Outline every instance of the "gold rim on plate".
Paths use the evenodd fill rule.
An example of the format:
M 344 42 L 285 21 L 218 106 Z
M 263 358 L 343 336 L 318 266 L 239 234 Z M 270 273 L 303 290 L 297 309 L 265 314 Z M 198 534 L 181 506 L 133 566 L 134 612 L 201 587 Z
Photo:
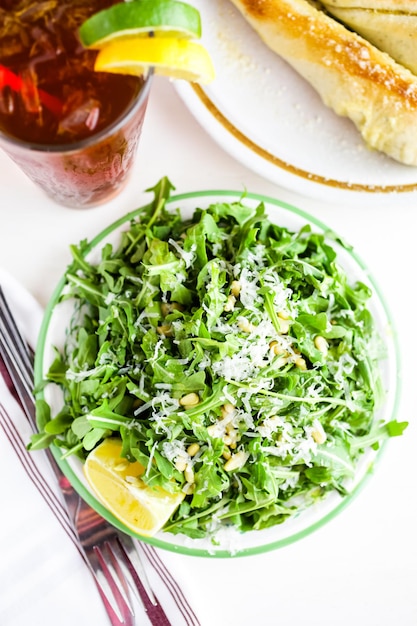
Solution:
M 345 182 L 330 178 L 325 177 L 302 169 L 277 157 L 266 150 L 249 138 L 230 121 L 216 106 L 201 86 L 195 83 L 190 84 L 192 89 L 200 101 L 214 118 L 223 126 L 228 133 L 253 152 L 274 166 L 310 182 L 318 183 L 330 187 L 352 191 L 372 193 L 405 193 L 417 190 L 417 183 L 394 185 L 379 185 L 373 184 L 369 185 L 365 184 Z

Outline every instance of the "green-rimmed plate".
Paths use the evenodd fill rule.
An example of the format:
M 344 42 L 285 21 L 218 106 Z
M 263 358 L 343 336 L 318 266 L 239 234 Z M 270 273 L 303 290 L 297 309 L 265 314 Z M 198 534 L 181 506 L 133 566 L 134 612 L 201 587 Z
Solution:
M 255 554 L 282 547 L 303 538 L 329 521 L 342 511 L 359 492 L 371 474 L 383 448 L 377 452 L 372 450 L 363 455 L 357 467 L 356 475 L 349 486 L 349 495 L 343 496 L 332 494 L 292 519 L 268 529 L 241 533 L 229 527 L 217 535 L 215 546 L 210 539 L 191 539 L 185 536 L 161 532 L 151 538 L 140 538 L 158 547 L 190 555 L 222 557 Z M 390 421 L 395 417 L 399 393 L 399 357 L 392 321 L 385 302 L 374 280 L 369 274 L 365 265 L 355 252 L 332 239 L 331 245 L 337 251 L 339 264 L 346 270 L 350 282 L 361 281 L 371 287 L 373 295 L 369 302 L 369 309 L 376 323 L 378 331 L 386 344 L 387 358 L 381 363 L 383 384 L 386 391 L 386 399 L 377 417 L 383 421 Z M 73 310 L 73 302 L 69 300 L 59 301 L 66 287 L 65 275 L 59 282 L 47 307 L 36 352 L 35 373 L 35 383 L 39 386 L 55 356 L 55 348 L 62 349 Z M 323 233 L 332 230 L 307 213 L 278 200 L 247 192 L 244 196 L 244 203 L 254 207 L 263 201 L 270 220 L 295 232 L 308 223 L 315 232 Z M 54 454 L 62 470 L 82 497 L 98 512 L 110 522 L 127 533 L 133 534 L 108 512 L 92 493 L 83 475 L 82 464 L 77 458 L 62 459 L 59 449 L 53 449 Z M 179 208 L 183 217 L 189 217 L 197 207 L 204 209 L 214 202 L 232 202 L 242 199 L 242 192 L 221 190 L 217 191 L 204 191 L 172 196 L 166 205 L 173 210 Z M 117 244 L 122 232 L 128 229 L 131 221 L 139 214 L 140 209 L 126 215 L 106 228 L 91 241 L 86 252 L 88 260 L 93 263 L 99 261 L 102 247 L 107 243 Z M 54 414 L 62 407 L 62 392 L 56 385 L 48 385 L 43 393 Z

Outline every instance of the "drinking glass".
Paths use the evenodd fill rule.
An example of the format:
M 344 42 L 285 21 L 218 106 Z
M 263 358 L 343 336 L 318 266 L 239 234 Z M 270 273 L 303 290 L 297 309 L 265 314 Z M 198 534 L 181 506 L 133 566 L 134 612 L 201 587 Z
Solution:
M 98 52 L 83 45 L 79 36 L 79 27 L 95 13 L 112 7 L 120 0 L 48 0 L 44 2 L 33 0 L 0 0 L 0 146 L 18 165 L 26 175 L 58 203 L 72 207 L 82 208 L 96 205 L 109 200 L 122 189 L 131 171 L 135 159 L 145 115 L 152 78 L 151 72 L 146 78 L 109 72 L 97 72 L 94 65 Z
M 32 143 L 7 135 L 0 130 L 0 146 L 25 174 L 55 201 L 64 206 L 81 209 L 94 206 L 108 201 L 121 191 L 127 181 L 135 160 L 147 106 L 152 80 L 151 71 L 142 84 L 138 83 L 138 92 L 124 111 L 114 121 L 97 133 L 73 143 L 60 145 Z

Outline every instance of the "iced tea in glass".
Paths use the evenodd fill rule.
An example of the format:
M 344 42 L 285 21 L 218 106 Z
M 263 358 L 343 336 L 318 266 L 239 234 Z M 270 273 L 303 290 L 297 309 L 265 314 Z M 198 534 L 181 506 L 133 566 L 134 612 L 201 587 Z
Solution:
M 94 63 L 97 52 L 83 48 L 78 37 L 78 27 L 94 13 L 115 4 L 117 0 L 0 0 L 0 145 L 28 176 L 60 204 L 76 207 L 92 206 L 108 200 L 123 187 L 134 160 L 145 114 L 151 78 L 145 79 L 131 76 L 94 72 Z

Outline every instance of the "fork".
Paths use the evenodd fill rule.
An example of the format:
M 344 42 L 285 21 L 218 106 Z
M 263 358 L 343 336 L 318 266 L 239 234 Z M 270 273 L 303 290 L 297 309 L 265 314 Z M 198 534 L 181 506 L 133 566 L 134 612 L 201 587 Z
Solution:
M 132 538 L 113 527 L 89 506 L 72 487 L 69 481 L 60 469 L 49 448 L 46 453 L 51 466 L 57 478 L 66 506 L 73 533 L 72 538 L 94 578 L 112 626 L 136 626 L 137 608 L 142 614 L 146 613 L 153 626 L 170 626 L 169 620 L 153 593 L 147 580 L 145 572 Z M 20 401 L 25 414 L 32 427 L 36 430 L 35 404 L 33 390 L 34 385 L 33 366 L 33 356 L 29 347 L 21 335 L 4 295 L 0 286 L 0 353 Z

